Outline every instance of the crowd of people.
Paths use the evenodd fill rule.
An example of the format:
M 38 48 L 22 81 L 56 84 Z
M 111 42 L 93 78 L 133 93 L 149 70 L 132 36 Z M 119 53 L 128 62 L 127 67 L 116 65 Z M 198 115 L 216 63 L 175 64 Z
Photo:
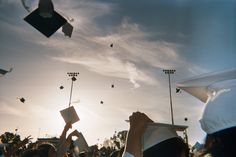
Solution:
M 181 137 L 177 135 L 174 125 L 164 125 L 160 123 L 159 124 L 154 122 L 144 113 L 140 112 L 133 112 L 129 119 L 130 127 L 126 137 L 125 146 L 118 149 L 113 149 L 106 153 L 98 150 L 98 148 L 86 151 L 79 154 L 75 155 L 73 151 L 73 142 L 72 137 L 75 136 L 79 137 L 80 135 L 76 129 L 67 136 L 68 130 L 72 127 L 70 123 L 66 123 L 65 127 L 61 134 L 58 144 L 54 145 L 49 143 L 43 143 L 29 148 L 20 153 L 19 157 L 97 157 L 235 157 L 236 155 L 234 148 L 236 144 L 236 106 L 235 102 L 236 96 L 236 84 L 231 85 L 231 87 L 221 91 L 217 87 L 218 93 L 213 93 L 211 98 L 206 105 L 200 121 L 201 127 L 207 134 L 204 146 L 200 153 L 191 153 L 189 146 Z M 27 137 L 17 146 L 4 151 L 1 157 L 13 157 L 18 149 L 28 143 L 31 137 Z M 155 123 L 155 127 L 150 127 L 154 125 Z

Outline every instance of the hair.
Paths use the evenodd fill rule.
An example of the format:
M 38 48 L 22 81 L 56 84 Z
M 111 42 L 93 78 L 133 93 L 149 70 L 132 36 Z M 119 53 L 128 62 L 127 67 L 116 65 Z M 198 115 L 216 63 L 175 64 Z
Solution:
M 39 150 L 35 149 L 30 149 L 28 150 L 27 150 L 24 152 L 23 153 L 20 157 L 33 157 L 37 156 L 40 157 L 40 155 Z
M 157 144 L 148 149 L 143 152 L 143 157 L 151 157 L 155 156 L 166 157 L 180 157 L 183 152 L 186 157 L 190 156 L 189 155 L 189 149 L 187 145 L 182 139 L 178 137 L 173 137 L 175 138 L 168 139 Z
M 49 143 L 45 143 L 43 144 L 42 144 L 38 146 L 38 150 L 40 151 L 40 155 L 43 157 L 48 157 L 49 151 L 51 149 L 56 150 L 55 146 Z
M 214 157 L 222 157 L 220 156 L 229 157 L 235 157 L 236 152 L 235 154 L 236 136 L 236 127 L 232 127 L 232 128 L 225 129 L 214 133 L 212 134 L 208 134 L 206 138 L 205 144 L 205 148 L 207 152 L 208 153 L 209 153 Z

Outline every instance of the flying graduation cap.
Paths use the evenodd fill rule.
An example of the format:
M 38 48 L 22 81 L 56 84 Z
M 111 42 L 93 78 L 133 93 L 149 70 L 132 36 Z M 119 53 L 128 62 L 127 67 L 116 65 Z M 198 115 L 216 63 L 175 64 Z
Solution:
M 64 89 L 64 86 L 61 86 L 58 88 L 63 89 Z
M 61 27 L 68 22 L 67 21 L 67 20 L 54 10 L 53 4 L 51 0 L 39 0 L 38 8 L 35 10 L 23 19 L 47 37 L 49 37 L 53 34 Z
M 22 98 L 17 98 L 21 101 L 20 102 L 24 103 L 25 102 L 25 98 L 21 97 Z
M 176 93 L 181 93 L 181 89 L 180 88 L 176 88 Z
M 12 71 L 14 69 L 12 68 L 11 67 L 9 71 L 2 69 L 0 69 L 0 76 L 3 76 L 8 73 Z

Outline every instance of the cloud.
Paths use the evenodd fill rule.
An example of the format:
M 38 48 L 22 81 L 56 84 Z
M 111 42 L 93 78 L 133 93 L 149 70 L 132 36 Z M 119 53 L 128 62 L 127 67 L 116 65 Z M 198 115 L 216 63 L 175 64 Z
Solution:
M 117 9 L 117 5 L 91 1 L 90 2 L 84 1 L 75 2 L 75 1 L 66 2 L 61 5 L 63 1 L 58 1 L 57 6 L 58 10 L 66 11 L 67 16 L 72 18 L 76 17 L 73 23 L 75 29 L 71 39 L 62 36 L 62 33 L 54 35 L 52 40 L 37 40 L 36 42 L 41 45 L 51 48 L 53 53 L 49 56 L 54 60 L 68 63 L 81 65 L 85 67 L 89 70 L 105 76 L 109 76 L 127 79 L 134 85 L 134 89 L 140 87 L 140 83 L 151 85 L 157 85 L 160 81 L 152 75 L 153 69 L 164 69 L 175 68 L 184 69 L 192 72 L 196 69 L 194 65 L 186 61 L 178 55 L 178 50 L 184 46 L 160 40 L 151 40 L 152 33 L 143 30 L 143 26 L 132 21 L 130 17 L 123 16 L 123 19 L 119 25 L 111 26 L 108 31 L 99 25 L 96 20 L 99 17 L 107 16 Z M 187 67 L 194 67 L 188 70 Z M 108 46 L 113 43 L 113 47 Z
M 5 102 L 1 102 L 0 114 L 3 115 L 5 114 L 6 115 L 21 117 L 26 117 L 26 116 L 23 110 L 20 109 L 16 107 L 14 107 Z
M 126 18 L 125 18 L 119 27 L 115 28 L 116 33 L 109 35 L 98 36 L 95 34 L 94 36 L 91 34 L 83 36 L 76 36 L 69 41 L 58 38 L 55 40 L 47 42 L 41 41 L 40 45 L 41 44 L 57 49 L 57 51 L 65 51 L 60 54 L 52 57 L 53 59 L 64 62 L 83 65 L 91 71 L 107 76 L 113 76 L 113 77 L 129 79 L 132 84 L 133 82 L 135 89 L 141 85 L 136 81 L 140 81 L 146 84 L 154 85 L 155 84 L 159 84 L 157 80 L 151 76 L 147 75 L 148 71 L 142 68 L 142 66 L 150 66 L 156 68 L 167 68 L 173 66 L 172 64 L 178 62 L 178 56 L 176 52 L 176 46 L 175 44 L 157 41 L 148 41 L 149 34 L 142 31 L 137 24 L 130 24 Z M 109 45 L 113 42 L 114 47 L 110 49 Z

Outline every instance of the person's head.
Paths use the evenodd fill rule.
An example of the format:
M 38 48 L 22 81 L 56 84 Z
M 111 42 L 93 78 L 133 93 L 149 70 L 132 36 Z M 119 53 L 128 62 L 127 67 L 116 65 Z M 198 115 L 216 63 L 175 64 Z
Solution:
M 143 157 L 151 157 L 155 156 L 166 157 L 188 157 L 189 155 L 189 150 L 187 145 L 182 139 L 178 137 L 174 137 L 163 141 L 149 148 L 143 152 Z
M 42 157 L 56 157 L 56 150 L 55 146 L 49 143 L 44 143 L 46 144 L 42 144 L 38 146 L 38 150 L 39 150 Z
M 27 150 L 24 152 L 23 153 L 21 156 L 22 157 L 41 157 L 39 151 L 40 150 L 34 149 L 29 149 L 31 150 Z
M 202 118 L 200 121 L 202 129 L 207 133 L 207 135 L 205 145 L 206 150 L 214 157 L 221 156 L 227 157 L 231 157 L 235 156 L 234 149 L 234 148 L 236 144 L 236 113 L 235 115 L 236 107 L 236 88 L 232 88 L 228 91 L 226 91 L 220 95 L 212 101 L 209 102 L 205 108 Z
M 176 131 L 178 130 L 181 131 L 185 130 L 188 127 L 186 126 L 172 125 L 168 124 L 158 123 L 152 123 L 154 124 L 149 124 L 144 134 L 143 145 L 143 153 L 144 157 L 162 156 L 165 157 L 188 157 L 189 150 L 188 146 L 181 137 L 179 137 Z
M 235 152 L 236 136 L 236 127 L 232 127 L 232 128 L 225 129 L 214 133 L 210 134 L 207 135 L 205 143 L 205 147 L 208 153 L 212 153 L 210 154 L 214 157 L 222 157 L 220 156 L 229 157 L 233 157 L 235 156 Z

